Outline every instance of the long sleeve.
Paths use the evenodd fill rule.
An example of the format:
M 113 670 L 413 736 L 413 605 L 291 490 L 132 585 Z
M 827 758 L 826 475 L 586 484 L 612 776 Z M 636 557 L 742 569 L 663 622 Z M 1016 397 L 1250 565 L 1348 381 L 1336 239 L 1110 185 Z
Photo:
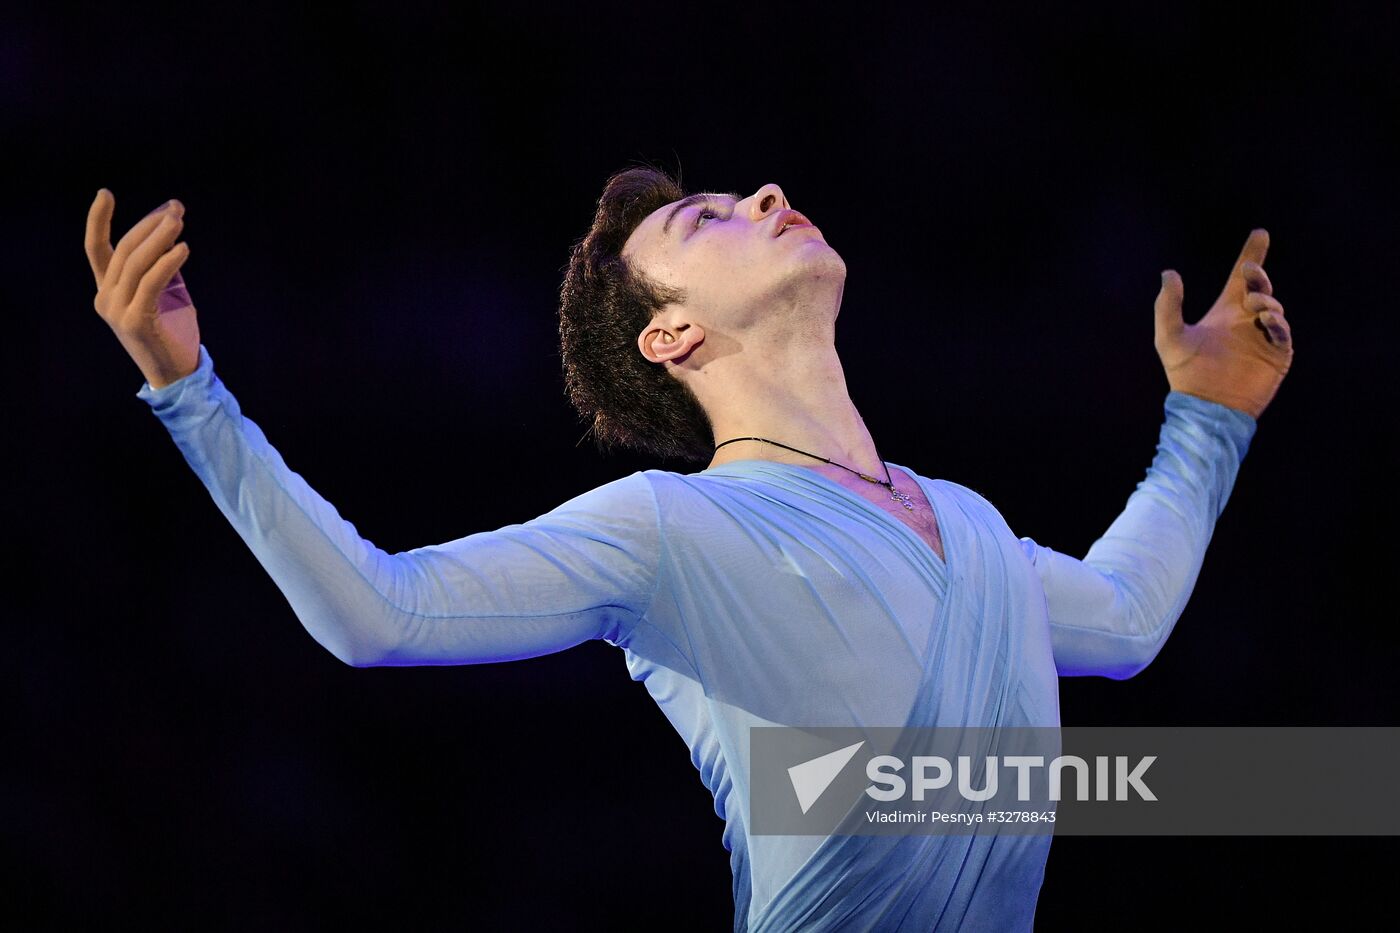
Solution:
M 237 401 L 218 378 L 206 348 L 201 344 L 197 370 L 158 390 L 145 383 L 136 395 L 149 403 L 221 511 L 272 578 L 310 635 L 340 660 L 355 667 L 468 664 L 524 658 L 555 652 L 598 637 L 615 643 L 626 636 L 646 612 L 655 589 L 660 556 L 659 514 L 650 480 L 640 471 L 593 489 L 532 520 L 474 534 L 443 544 L 389 554 L 367 541 L 296 473 L 290 470 L 256 424 L 242 415 Z
M 1048 605 L 1055 665 L 1060 676 L 1099 675 L 1122 680 L 1144 669 L 1156 656 L 1183 611 L 1197 579 L 1214 526 L 1225 505 L 1257 425 L 1255 419 L 1239 410 L 1173 390 L 1165 400 L 1165 417 L 1154 461 L 1119 515 L 1080 561 L 1024 538 L 1019 539 L 1041 578 Z

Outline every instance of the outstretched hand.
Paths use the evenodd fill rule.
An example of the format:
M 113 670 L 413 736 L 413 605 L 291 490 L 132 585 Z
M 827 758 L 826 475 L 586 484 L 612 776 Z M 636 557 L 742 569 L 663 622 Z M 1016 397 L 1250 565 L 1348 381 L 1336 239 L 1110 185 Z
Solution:
M 1184 286 L 1175 270 L 1164 270 L 1161 289 L 1156 299 L 1155 346 L 1166 372 L 1171 389 L 1241 410 L 1258 419 L 1273 398 L 1291 365 L 1293 350 L 1290 324 L 1285 320 L 1283 306 L 1273 296 L 1272 285 L 1262 266 L 1269 244 L 1269 233 L 1262 228 L 1251 231 L 1218 299 L 1195 325 L 1187 325 L 1183 317 Z
M 200 337 L 195 309 L 179 272 L 190 251 L 185 243 L 175 243 L 183 227 L 183 205 L 173 200 L 153 211 L 131 228 L 114 249 L 110 241 L 115 199 L 111 192 L 102 188 L 89 209 L 84 247 L 96 282 L 95 310 L 105 320 L 153 388 L 161 388 L 193 372 L 198 365 Z

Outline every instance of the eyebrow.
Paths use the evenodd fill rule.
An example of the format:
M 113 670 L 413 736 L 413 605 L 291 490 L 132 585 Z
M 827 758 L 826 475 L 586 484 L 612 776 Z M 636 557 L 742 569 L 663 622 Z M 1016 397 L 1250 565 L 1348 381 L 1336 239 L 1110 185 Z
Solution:
M 695 204 L 717 198 L 731 197 L 736 203 L 742 198 L 737 193 L 729 192 L 727 193 L 698 193 L 687 196 L 677 203 L 668 213 L 664 223 L 662 233 L 663 237 L 668 236 L 674 219 L 680 211 Z

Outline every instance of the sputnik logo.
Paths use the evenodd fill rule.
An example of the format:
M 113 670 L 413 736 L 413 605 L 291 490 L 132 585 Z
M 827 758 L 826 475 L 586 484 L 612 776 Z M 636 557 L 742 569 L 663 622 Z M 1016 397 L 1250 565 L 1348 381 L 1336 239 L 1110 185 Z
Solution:
M 862 741 L 788 768 L 788 773 L 803 814 L 817 801 L 864 743 Z

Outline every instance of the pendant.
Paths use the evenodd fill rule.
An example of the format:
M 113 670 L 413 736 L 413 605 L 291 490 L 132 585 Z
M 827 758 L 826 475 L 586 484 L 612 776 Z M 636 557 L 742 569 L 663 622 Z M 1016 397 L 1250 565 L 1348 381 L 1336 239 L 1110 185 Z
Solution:
M 915 510 L 910 496 L 893 489 L 891 489 L 891 493 L 892 499 L 900 502 L 908 510 Z

